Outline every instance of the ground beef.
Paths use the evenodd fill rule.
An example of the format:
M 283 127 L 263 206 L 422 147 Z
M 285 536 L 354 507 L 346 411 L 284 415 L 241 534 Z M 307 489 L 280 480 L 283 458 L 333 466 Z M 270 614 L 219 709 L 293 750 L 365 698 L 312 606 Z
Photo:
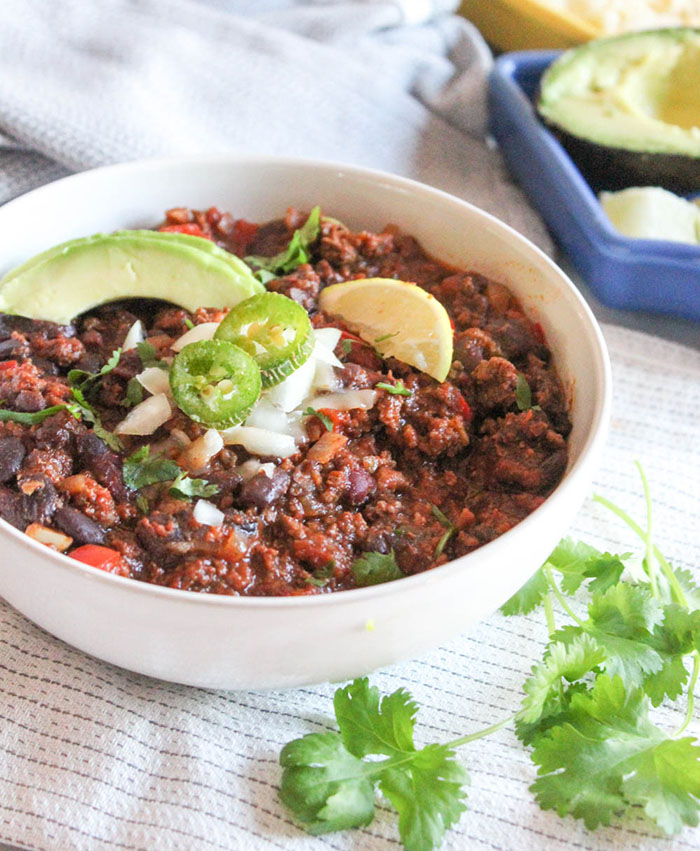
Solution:
M 367 553 L 390 554 L 405 575 L 420 572 L 465 554 L 498 537 L 537 508 L 559 482 L 566 468 L 569 420 L 565 396 L 540 327 L 530 320 L 505 285 L 474 272 L 454 269 L 429 257 L 415 239 L 390 226 L 380 233 L 354 232 L 336 220 L 323 218 L 318 238 L 308 248 L 308 261 L 268 283 L 268 288 L 294 299 L 308 311 L 315 327 L 339 326 L 344 336 L 335 353 L 343 364 L 334 374 L 340 388 L 359 390 L 402 382 L 408 396 L 379 389 L 375 407 L 348 411 L 323 410 L 303 418 L 307 441 L 288 459 L 253 459 L 242 447 L 227 446 L 199 470 L 188 468 L 188 448 L 205 430 L 178 411 L 151 437 L 125 437 L 122 449 L 110 448 L 92 422 L 65 408 L 36 424 L 0 420 L 0 516 L 21 530 L 35 522 L 62 530 L 77 545 L 107 546 L 119 553 L 108 569 L 120 575 L 175 588 L 206 593 L 285 596 L 323 593 L 355 587 L 353 563 Z M 95 309 L 67 326 L 0 315 L 0 396 L 3 408 L 31 414 L 71 400 L 69 369 L 100 371 L 138 318 L 157 357 L 172 358 L 172 342 L 194 324 L 221 321 L 227 311 L 204 306 L 191 314 L 182 308 L 132 300 Z M 318 296 L 324 287 L 348 279 L 375 276 L 415 281 L 446 306 L 454 326 L 454 360 L 447 380 L 441 384 L 401 362 L 386 359 L 335 319 L 318 311 Z M 272 256 L 284 250 L 308 214 L 290 207 L 284 218 L 258 225 L 213 208 L 203 211 L 180 207 L 168 211 L 160 230 L 203 237 L 241 257 Z M 218 491 L 207 497 L 224 515 L 222 526 L 208 526 L 195 520 L 193 503 L 160 482 L 132 491 L 123 480 L 124 459 L 147 442 L 152 452 L 179 463 Z M 122 352 L 117 367 L 87 387 L 88 401 L 104 429 L 110 430 L 128 414 L 128 385 L 144 367 L 138 351 Z M 530 386 L 532 407 L 524 411 L 516 390 L 524 378 Z

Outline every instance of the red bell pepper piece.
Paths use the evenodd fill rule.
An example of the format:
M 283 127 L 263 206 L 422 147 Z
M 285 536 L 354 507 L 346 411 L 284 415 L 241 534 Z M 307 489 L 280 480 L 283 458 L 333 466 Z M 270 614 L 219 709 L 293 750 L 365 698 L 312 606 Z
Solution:
M 113 573 L 122 572 L 122 558 L 121 553 L 114 549 L 98 545 L 88 544 L 79 547 L 73 550 L 69 555 L 73 558 L 81 562 L 102 570 Z
M 174 233 L 179 233 L 194 236 L 211 240 L 211 237 L 203 231 L 199 225 L 194 223 L 188 223 L 184 224 L 169 225 L 159 228 L 159 232 Z

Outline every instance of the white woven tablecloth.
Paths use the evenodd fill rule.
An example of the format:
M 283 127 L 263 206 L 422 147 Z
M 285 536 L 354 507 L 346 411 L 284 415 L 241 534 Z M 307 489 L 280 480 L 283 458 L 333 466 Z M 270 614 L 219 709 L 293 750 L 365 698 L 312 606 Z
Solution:
M 498 155 L 484 144 L 484 81 L 490 57 L 467 23 L 441 13 L 455 3 L 424 0 L 293 3 L 289 0 L 95 0 L 4 0 L 0 7 L 0 202 L 71 170 L 138 156 L 228 150 L 314 155 L 384 168 L 432 182 L 501 215 L 547 249 L 549 237 L 504 173 Z M 398 848 L 394 816 L 381 809 L 368 829 L 312 839 L 297 829 L 277 800 L 278 752 L 288 740 L 331 724 L 331 685 L 268 694 L 207 692 L 154 681 L 116 669 L 65 646 L 0 602 L 0 842 L 47 851 L 78 849 L 358 849 Z M 605 327 L 615 375 L 614 415 L 608 446 L 595 487 L 642 518 L 643 505 L 633 459 L 642 460 L 653 489 L 658 541 L 675 564 L 697 570 L 700 563 L 698 484 L 700 472 L 700 353 L 611 325 Z M 472 632 L 422 658 L 373 675 L 373 681 L 385 691 L 407 686 L 420 702 L 419 741 L 446 740 L 494 722 L 517 709 L 525 676 L 541 652 L 546 630 L 538 615 L 508 620 L 496 614 Z M 519 849 L 700 847 L 700 829 L 668 841 L 640 820 L 589 835 L 579 824 L 539 810 L 527 788 L 535 776 L 526 751 L 507 728 L 461 752 L 472 777 L 468 811 L 446 840 L 446 849 Z M 636 545 L 618 522 L 588 502 L 570 532 L 611 550 L 624 551 Z

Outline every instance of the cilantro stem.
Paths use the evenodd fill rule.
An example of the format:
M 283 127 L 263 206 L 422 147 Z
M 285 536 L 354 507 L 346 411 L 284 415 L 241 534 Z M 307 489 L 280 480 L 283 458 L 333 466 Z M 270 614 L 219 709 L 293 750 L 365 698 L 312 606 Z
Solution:
M 555 622 L 552 604 L 551 591 L 548 591 L 544 596 L 543 600 L 545 613 L 549 635 L 551 637 L 556 630 L 556 624 Z
M 688 686 L 687 697 L 687 710 L 683 722 L 674 734 L 674 738 L 680 736 L 685 730 L 692 719 L 694 711 L 694 694 L 695 688 L 700 672 L 700 654 L 696 650 L 693 656 L 693 668 Z
M 560 604 L 571 618 L 576 622 L 579 627 L 583 627 L 583 622 L 573 611 L 566 601 L 558 586 L 551 569 L 547 564 L 543 568 L 551 588 Z
M 635 460 L 635 464 L 641 477 L 645 497 L 647 518 L 647 528 L 644 537 L 646 547 L 645 556 L 643 561 L 647 575 L 649 576 L 652 593 L 655 599 L 659 599 L 658 587 L 656 579 L 656 572 L 653 560 L 652 523 L 652 509 L 650 492 L 647 480 L 641 464 Z
M 471 734 L 466 735 L 445 744 L 445 747 L 454 748 L 467 744 L 492 734 L 496 732 L 505 726 L 514 721 L 515 716 L 511 716 L 493 725 Z
M 688 608 L 688 602 L 684 592 L 674 573 L 672 568 L 663 554 L 656 545 L 653 545 L 653 551 L 660 565 L 665 576 L 669 583 L 677 601 L 684 607 Z M 646 540 L 645 534 L 641 527 L 622 509 L 601 495 L 594 494 L 593 500 L 604 506 L 630 527 L 642 540 Z

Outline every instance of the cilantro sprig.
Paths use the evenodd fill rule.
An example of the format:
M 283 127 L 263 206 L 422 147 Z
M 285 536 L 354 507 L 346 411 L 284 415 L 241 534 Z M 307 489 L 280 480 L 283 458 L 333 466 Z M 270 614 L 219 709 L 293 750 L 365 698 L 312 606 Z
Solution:
M 538 776 L 530 787 L 541 808 L 580 818 L 591 831 L 639 808 L 668 835 L 700 821 L 700 748 L 693 737 L 683 735 L 693 716 L 695 687 L 700 673 L 700 591 L 687 571 L 674 569 L 652 540 L 651 502 L 647 480 L 639 467 L 647 503 L 647 529 L 643 529 L 625 511 L 599 495 L 594 500 L 618 516 L 643 540 L 642 558 L 604 553 L 585 543 L 564 538 L 536 574 L 501 608 L 510 617 L 543 608 L 550 636 L 541 658 L 524 684 L 522 704 L 514 716 L 453 741 L 416 748 L 413 738 L 417 705 L 403 688 L 383 697 L 363 678 L 335 691 L 334 705 L 337 731 L 312 734 L 287 744 L 280 755 L 282 769 L 281 798 L 306 830 L 316 833 L 367 825 L 373 820 L 376 791 L 380 791 L 398 813 L 398 833 L 407 851 L 426 851 L 439 847 L 446 832 L 466 809 L 467 772 L 456 760 L 455 749 L 511 724 L 523 745 L 529 747 Z M 351 565 L 359 585 L 398 578 L 394 554 L 367 553 Z M 676 731 L 670 735 L 650 718 L 650 708 L 676 701 L 685 693 L 688 706 Z M 454 526 L 438 508 L 431 511 L 448 531 Z M 568 622 L 556 625 L 555 602 Z M 579 613 L 583 595 L 587 613 Z
M 245 261 L 256 265 L 259 269 L 258 274 L 264 284 L 278 275 L 291 272 L 298 266 L 309 262 L 311 255 L 311 247 L 316 241 L 320 234 L 321 212 L 320 207 L 316 206 L 312 210 L 303 226 L 295 230 L 287 248 L 272 257 L 268 257 L 255 255 L 246 257 Z M 259 272 L 266 273 L 260 276 Z

